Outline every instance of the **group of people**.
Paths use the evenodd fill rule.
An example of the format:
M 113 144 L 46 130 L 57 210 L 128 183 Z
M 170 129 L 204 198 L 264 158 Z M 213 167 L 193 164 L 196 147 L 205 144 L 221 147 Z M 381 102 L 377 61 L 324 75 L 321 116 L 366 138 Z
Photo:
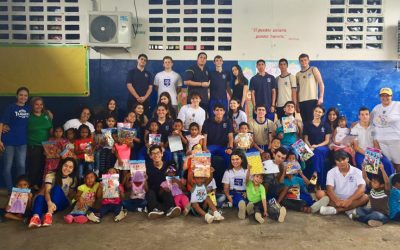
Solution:
M 29 90 L 23 86 L 17 90 L 17 101 L 6 108 L 0 119 L 0 150 L 3 154 L 3 179 L 10 195 L 13 187 L 31 189 L 25 214 L 15 214 L 6 206 L 4 218 L 21 220 L 29 216 L 29 227 L 51 226 L 53 213 L 70 209 L 64 220 L 68 223 L 100 222 L 107 213 L 113 213 L 116 222 L 126 218 L 127 211 L 147 212 L 149 219 L 162 216 L 173 217 L 190 213 L 203 218 L 207 223 L 224 220 L 221 207 L 237 208 L 239 220 L 251 215 L 261 224 L 267 217 L 280 222 L 284 221 L 288 209 L 302 212 L 329 215 L 345 212 L 351 218 L 375 227 L 400 218 L 400 169 L 400 103 L 392 100 L 393 94 L 391 88 L 382 88 L 379 93 L 381 103 L 371 111 L 365 107 L 359 108 L 359 120 L 349 125 L 337 108 L 326 109 L 322 106 L 324 99 L 324 84 L 318 68 L 309 65 L 309 58 L 305 53 L 299 56 L 301 71 L 294 75 L 288 72 L 288 60 L 279 60 L 280 76 L 274 77 L 265 72 L 265 60 L 257 60 L 257 74 L 247 81 L 239 65 L 233 66 L 231 74 L 224 70 L 222 56 L 214 57 L 215 71 L 205 68 L 207 54 L 200 52 L 196 64 L 185 71 L 184 85 L 181 76 L 172 70 L 174 60 L 166 55 L 163 60 L 164 71 L 157 73 L 154 78 L 145 68 L 148 58 L 143 54 L 139 55 L 136 67 L 128 72 L 127 83 L 129 93 L 127 114 L 121 114 L 116 99 L 109 99 L 104 110 L 94 115 L 88 107 L 82 107 L 77 118 L 66 121 L 63 126 L 52 126 L 53 114 L 45 108 L 43 98 L 33 97 L 28 105 Z M 193 158 L 198 153 L 211 153 L 211 172 L 208 177 L 195 176 Z M 103 193 L 103 184 L 99 180 L 103 174 L 119 174 L 118 198 L 108 198 Z M 378 174 L 367 173 L 363 163 L 367 148 L 379 149 L 382 153 Z M 258 152 L 264 164 L 279 169 L 276 173 L 256 173 L 245 155 L 250 152 Z M 110 145 L 104 131 L 120 125 L 135 129 L 135 137 L 122 141 L 115 129 L 111 134 L 114 143 Z M 313 152 L 311 159 L 303 162 L 292 145 L 301 138 Z M 146 160 L 146 174 L 129 172 L 129 160 Z M 45 150 L 44 146 L 49 141 L 59 146 L 59 155 L 55 157 Z M 158 90 L 158 102 L 151 113 L 149 99 L 154 87 Z M 183 150 L 170 150 L 170 136 L 178 138 L 183 146 Z M 288 117 L 293 120 L 294 131 L 285 132 L 283 120 Z M 188 86 L 187 105 L 178 100 L 183 86 Z M 239 134 L 251 134 L 249 146 L 242 147 Z M 253 115 L 246 114 L 242 108 L 248 104 L 248 91 L 250 91 Z M 288 163 L 300 166 L 296 172 L 288 172 Z M 11 172 L 14 166 L 18 177 L 14 183 Z M 158 141 L 153 135 L 161 135 Z

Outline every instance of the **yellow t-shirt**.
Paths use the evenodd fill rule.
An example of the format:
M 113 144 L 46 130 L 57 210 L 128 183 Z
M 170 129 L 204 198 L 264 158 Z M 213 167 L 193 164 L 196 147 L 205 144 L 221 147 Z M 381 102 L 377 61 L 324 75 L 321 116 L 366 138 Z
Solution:
M 95 201 L 96 195 L 99 185 L 99 184 L 97 181 L 91 188 L 89 187 L 85 184 L 83 184 L 78 187 L 78 191 L 82 192 L 81 196 L 89 207 L 93 205 Z

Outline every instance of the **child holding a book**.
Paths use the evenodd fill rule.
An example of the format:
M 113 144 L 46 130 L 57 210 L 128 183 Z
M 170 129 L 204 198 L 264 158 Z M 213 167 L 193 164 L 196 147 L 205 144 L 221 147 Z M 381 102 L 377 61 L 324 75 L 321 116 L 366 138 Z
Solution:
M 183 148 L 182 150 L 177 150 L 179 151 L 172 152 L 173 160 L 176 162 L 178 170 L 179 175 L 181 175 L 183 167 L 183 163 L 186 151 L 184 146 L 188 144 L 188 140 L 186 138 L 183 134 L 183 123 L 180 119 L 176 119 L 173 124 L 173 130 L 170 136 L 178 136 L 182 144 Z M 171 144 L 170 147 L 171 149 Z
M 77 130 L 74 128 L 70 128 L 65 131 L 65 136 L 67 140 L 63 153 L 61 156 L 62 159 L 64 159 L 68 157 L 72 157 L 72 158 L 76 159 L 75 148 L 75 143 L 77 136 Z
M 213 172 L 214 170 L 211 166 L 210 172 L 208 177 L 201 176 L 197 176 L 195 172 L 188 176 L 188 181 L 192 187 L 190 191 L 191 193 L 190 201 L 192 209 L 193 209 L 195 214 L 203 217 L 208 224 L 212 223 L 214 221 L 220 221 L 225 219 L 217 210 L 211 199 L 207 196 L 207 190 L 206 186 L 212 181 L 213 177 Z M 206 211 L 210 208 L 213 213 L 212 215 Z
M 113 198 L 105 197 L 105 191 L 110 191 L 106 189 L 113 189 L 115 183 L 110 186 L 107 186 L 102 183 L 99 184 L 99 197 L 102 197 L 101 206 L 99 210 L 99 216 L 95 215 L 92 211 L 88 213 L 87 218 L 91 221 L 96 223 L 100 223 L 101 219 L 110 212 L 112 212 L 114 216 L 114 222 L 118 222 L 125 218 L 127 214 L 127 210 L 123 209 L 122 203 L 122 199 L 124 194 L 124 190 L 122 185 L 118 183 L 118 194 Z M 118 175 L 118 170 L 115 168 L 109 168 L 106 175 Z M 104 179 L 104 174 L 103 177 Z
M 200 132 L 200 127 L 198 123 L 194 122 L 192 122 L 189 126 L 189 128 L 190 134 L 186 136 L 186 138 L 188 142 L 187 146 L 187 150 L 186 155 L 191 155 L 191 151 L 194 146 L 198 144 L 201 145 L 202 149 L 206 148 L 205 147 L 205 142 L 204 137 Z
M 160 123 L 154 120 L 153 120 L 149 122 L 148 130 L 145 130 L 144 137 L 145 145 L 147 149 L 147 150 L 153 145 L 159 145 L 164 148 L 164 144 L 161 137 L 160 128 L 161 127 Z
M 77 182 L 76 178 L 77 166 L 77 162 L 72 158 L 66 158 L 61 160 L 55 172 L 48 173 L 45 177 L 45 182 L 44 187 L 36 197 L 33 203 L 33 207 L 32 211 L 33 215 L 31 219 L 30 218 L 29 228 L 44 226 L 51 226 L 53 213 L 64 210 L 70 205 L 70 201 L 75 195 L 75 190 Z
M 330 146 L 331 149 L 335 151 L 341 149 L 342 149 L 346 152 L 351 156 L 352 156 L 352 165 L 355 165 L 355 152 L 351 146 L 351 143 L 347 143 L 343 140 L 350 134 L 350 130 L 347 126 L 347 121 L 345 117 L 341 115 L 338 119 L 338 126 L 333 130 L 332 137 L 332 143 Z
M 302 135 L 303 125 L 301 121 L 295 117 L 295 103 L 292 101 L 287 101 L 284 106 L 283 109 L 285 113 L 283 117 L 279 121 L 275 122 L 277 127 L 276 132 L 277 137 L 281 140 L 281 145 L 291 151 L 291 145 L 295 143 Z
M 224 187 L 223 191 L 229 204 L 228 206 L 238 208 L 238 215 L 239 219 L 245 219 L 246 211 L 246 187 L 247 165 L 248 165 L 246 157 L 240 150 L 234 150 L 231 155 L 230 169 L 226 170 L 223 176 L 222 181 Z
M 146 193 L 148 189 L 147 181 L 147 177 L 145 171 L 146 170 L 142 171 L 137 171 L 131 172 L 131 177 L 126 179 L 126 181 L 124 185 L 129 189 L 131 190 L 129 199 L 123 201 L 122 203 L 123 207 L 129 211 L 136 212 L 142 212 L 146 211 L 147 202 L 146 199 Z
M 131 149 L 133 145 L 132 141 L 128 142 L 128 141 L 123 142 L 118 136 L 118 132 L 116 131 L 112 131 L 112 136 L 114 140 L 114 146 L 112 150 L 115 155 L 117 160 L 114 165 L 114 168 L 118 170 L 121 175 L 122 180 L 126 178 L 126 177 L 129 173 L 130 167 L 129 163 L 131 151 Z
M 360 222 L 365 223 L 372 227 L 377 227 L 381 226 L 389 221 L 389 207 L 388 203 L 389 201 L 390 183 L 389 178 L 386 173 L 384 167 L 382 163 L 379 164 L 379 170 L 378 174 L 371 174 L 369 179 L 366 170 L 364 166 L 362 168 L 362 174 L 367 186 L 371 188 L 369 196 L 369 199 L 371 207 L 370 208 L 364 207 L 359 207 L 351 214 L 351 218 Z
M 172 196 L 174 197 L 175 205 L 180 208 L 183 213 L 185 216 L 189 213 L 190 209 L 190 205 L 188 197 L 182 192 L 183 184 L 180 179 L 176 174 L 177 171 L 173 165 L 172 165 L 167 168 L 165 175 L 166 173 L 166 180 L 162 182 L 160 186 L 163 190 L 165 192 L 171 192 Z
M 29 216 L 29 212 L 32 206 L 32 199 L 33 195 L 30 191 L 29 186 L 30 186 L 29 181 L 26 175 L 22 175 L 17 178 L 16 186 L 16 190 L 14 187 L 8 204 L 5 210 L 4 218 L 12 220 L 22 221 Z
M 85 216 L 89 211 L 93 211 L 93 208 L 95 204 L 96 199 L 100 198 L 99 195 L 99 184 L 96 180 L 97 176 L 94 172 L 90 172 L 85 173 L 84 178 L 84 184 L 78 186 L 77 193 L 75 198 L 76 202 L 74 207 L 70 214 L 64 216 L 64 221 L 69 224 L 74 222 L 78 224 L 82 224 L 86 223 L 89 219 Z
M 82 124 L 78 129 L 79 138 L 75 141 L 75 154 L 77 155 L 78 163 L 78 176 L 82 184 L 82 180 L 84 172 L 89 171 L 93 171 L 94 164 L 93 147 L 93 139 L 91 135 L 91 132 L 88 126 L 84 124 Z
M 400 221 L 400 173 L 398 173 L 391 176 L 391 182 L 392 186 L 390 190 L 389 203 L 390 218 L 391 220 Z
M 63 136 L 64 135 L 64 131 L 62 126 L 59 126 L 55 128 L 53 132 L 53 136 L 49 138 L 49 142 L 55 142 L 56 152 L 56 154 L 48 154 L 45 149 L 44 152 L 46 157 L 45 162 L 44 175 L 55 170 L 57 168 L 59 161 L 61 157 L 61 153 L 65 148 L 67 141 Z
M 234 138 L 234 147 L 240 149 L 241 149 L 247 152 L 259 151 L 261 153 L 265 151 L 259 147 L 254 141 L 253 139 L 253 135 L 249 132 L 249 125 L 245 122 L 243 122 L 238 125 L 239 129 L 237 134 Z
M 136 136 L 134 136 L 132 140 L 133 144 L 133 147 L 131 151 L 131 159 L 137 159 L 141 148 L 144 146 L 143 139 L 143 132 L 142 134 L 143 129 L 136 123 L 136 116 L 135 112 L 132 111 L 128 113 L 124 119 L 124 122 L 130 124 L 130 128 L 136 130 Z

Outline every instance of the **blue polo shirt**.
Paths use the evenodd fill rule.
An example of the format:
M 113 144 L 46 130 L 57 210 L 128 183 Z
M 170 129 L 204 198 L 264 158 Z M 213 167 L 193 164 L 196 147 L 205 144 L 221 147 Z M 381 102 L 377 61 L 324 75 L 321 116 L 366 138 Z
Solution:
M 137 68 L 134 68 L 128 72 L 126 83 L 131 83 L 133 87 L 139 96 L 143 96 L 145 95 L 147 91 L 149 86 L 152 85 L 153 80 L 151 75 L 149 71 L 145 70 L 141 71 Z M 131 99 L 132 98 L 134 96 L 130 95 Z
M 319 144 L 323 142 L 325 139 L 325 135 L 333 133 L 332 132 L 330 126 L 326 123 L 325 122 L 321 122 L 319 126 L 317 127 L 311 122 L 313 121 L 308 121 L 310 122 L 305 123 L 304 130 L 304 135 L 308 135 L 308 139 L 311 145 Z
M 15 146 L 26 145 L 28 137 L 27 133 L 28 129 L 28 122 L 31 110 L 29 105 L 19 106 L 14 103 L 7 107 L 2 115 L 0 122 L 9 126 L 10 130 L 6 133 L 3 133 L 1 139 L 5 146 Z
M 202 128 L 202 132 L 203 134 L 207 134 L 207 146 L 210 145 L 216 145 L 226 147 L 228 144 L 228 134 L 234 132 L 232 124 L 230 120 L 229 119 L 225 120 L 222 120 L 222 121 L 218 123 L 215 119 L 216 118 L 210 118 L 206 120 L 205 121 Z
M 188 81 L 190 80 L 196 82 L 208 82 L 209 80 L 209 73 L 205 65 L 202 71 L 199 66 L 197 64 L 190 67 L 185 71 L 184 80 L 184 81 Z M 208 103 L 208 88 L 204 87 L 196 86 L 188 86 L 189 97 L 191 95 L 192 91 L 195 91 L 200 94 L 201 98 L 201 103 Z
M 223 70 L 219 72 L 215 70 L 209 73 L 210 85 L 210 99 L 213 100 L 227 100 L 227 95 L 226 90 L 227 92 L 227 87 L 230 81 L 230 74 Z
M 272 97 L 272 89 L 276 89 L 277 87 L 276 80 L 275 82 L 275 77 L 267 73 L 263 76 L 257 73 L 256 75 L 251 78 L 249 87 L 250 91 L 254 90 L 255 97 L 255 101 L 256 105 L 262 104 L 266 106 L 267 107 L 271 107 Z

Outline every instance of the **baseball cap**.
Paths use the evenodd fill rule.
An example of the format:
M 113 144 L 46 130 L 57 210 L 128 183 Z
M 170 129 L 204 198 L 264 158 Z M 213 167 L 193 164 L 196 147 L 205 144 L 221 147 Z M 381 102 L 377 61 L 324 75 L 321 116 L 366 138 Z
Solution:
M 379 94 L 379 95 L 386 94 L 392 96 L 393 94 L 391 88 L 385 87 L 383 88 L 381 88 Z

